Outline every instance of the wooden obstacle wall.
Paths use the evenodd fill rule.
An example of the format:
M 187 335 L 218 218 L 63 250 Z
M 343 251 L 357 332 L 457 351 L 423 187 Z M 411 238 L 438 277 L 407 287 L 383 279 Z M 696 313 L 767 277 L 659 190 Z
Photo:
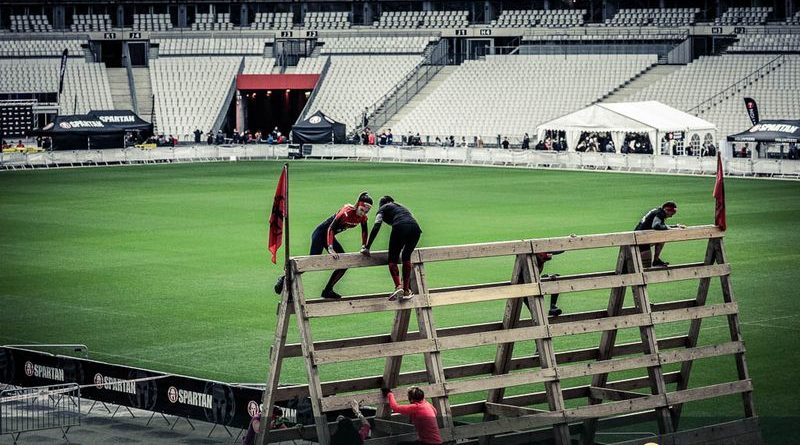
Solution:
M 382 384 L 394 388 L 418 384 L 438 410 L 444 441 L 479 440 L 483 443 L 510 444 L 552 440 L 558 445 L 565 445 L 578 438 L 585 444 L 594 444 L 601 429 L 645 421 L 656 421 L 660 443 L 711 443 L 732 437 L 745 438 L 749 444 L 760 442 L 738 313 L 721 231 L 712 225 L 677 230 L 630 232 L 416 249 L 413 255 L 412 288 L 417 296 L 407 302 L 388 302 L 385 293 L 332 300 L 306 299 L 302 279 L 306 272 L 387 265 L 386 253 L 341 255 L 337 261 L 328 256 L 295 257 L 289 262 L 290 284 L 282 295 L 263 402 L 265 407 L 297 397 L 309 397 L 316 421 L 314 434 L 297 430 L 268 431 L 257 438 L 263 444 L 306 437 L 328 445 L 330 433 L 326 413 L 348 409 L 351 399 L 377 407 L 374 438 L 366 442 L 374 445 L 415 439 L 414 431 L 390 417 L 379 389 Z M 429 263 L 505 256 L 515 258 L 510 281 L 435 289 L 429 288 L 425 265 Z M 618 250 L 615 270 L 542 278 L 536 253 L 593 249 L 610 248 Z M 315 341 L 310 322 L 315 319 L 386 311 L 396 313 L 390 334 Z M 684 432 L 678 429 L 684 403 L 730 396 L 739 395 L 744 409 L 740 420 Z M 707 241 L 704 260 L 662 268 L 645 268 L 639 245 L 667 242 Z M 437 328 L 432 308 L 494 300 L 506 301 L 498 322 Z M 548 317 L 544 296 L 605 289 L 609 291 L 608 309 Z M 726 356 L 733 357 L 737 379 L 696 388 L 689 385 L 693 364 L 698 360 Z M 321 382 L 320 366 L 377 358 L 385 360 L 384 375 Z M 444 367 L 442 352 L 494 344 L 496 352 L 494 361 Z M 697 280 L 697 292 L 693 298 L 657 303 L 649 301 L 653 284 Z M 729 342 L 701 345 L 698 341 L 703 319 L 725 316 L 729 330 Z M 303 356 L 309 384 L 278 387 L 283 359 Z M 585 333 L 600 333 L 598 347 L 556 352 L 552 340 Z M 682 321 L 690 323 L 687 334 L 657 339 L 655 326 Z M 425 370 L 400 373 L 404 355 L 423 354 Z M 720 304 L 706 304 L 712 279 L 719 279 L 722 297 Z M 293 314 L 299 328 L 301 344 L 286 344 L 287 331 Z M 544 391 L 506 396 L 505 389 L 540 383 Z M 640 341 L 618 344 L 617 337 L 621 329 L 638 329 Z M 527 357 L 514 357 L 514 346 L 526 342 L 535 344 L 537 353 Z M 640 369 L 645 376 L 611 381 L 611 373 Z M 480 401 L 452 404 L 453 395 L 484 393 Z M 589 377 L 592 383 L 565 387 L 562 380 Z M 412 310 L 416 316 L 418 331 L 409 331 Z M 623 305 L 628 288 L 634 305 Z M 665 372 L 670 365 L 680 370 Z M 472 422 L 459 421 L 469 415 Z

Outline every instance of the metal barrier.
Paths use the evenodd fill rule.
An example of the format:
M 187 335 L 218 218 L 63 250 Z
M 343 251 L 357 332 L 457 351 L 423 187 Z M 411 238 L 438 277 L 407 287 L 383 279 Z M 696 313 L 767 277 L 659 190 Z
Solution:
M 51 429 L 60 429 L 64 440 L 68 442 L 67 434 L 72 426 L 80 426 L 80 386 L 75 383 L 36 387 L 11 389 L 0 392 L 0 434 L 10 434 L 15 445 L 22 433 Z

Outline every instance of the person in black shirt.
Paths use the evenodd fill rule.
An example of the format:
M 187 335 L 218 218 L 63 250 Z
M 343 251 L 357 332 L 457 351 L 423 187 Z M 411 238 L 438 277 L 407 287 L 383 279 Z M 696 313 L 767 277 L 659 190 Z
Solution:
M 201 142 L 202 131 L 198 129 L 197 129 L 193 132 L 194 136 L 194 141 L 197 145 L 198 144 Z
M 666 219 L 674 216 L 677 212 L 677 207 L 676 203 L 672 201 L 667 201 L 660 207 L 652 209 L 644 215 L 634 229 L 635 231 L 648 230 L 667 230 L 671 228 L 685 228 L 685 226 L 678 224 L 670 226 L 666 224 Z M 656 243 L 652 257 L 652 266 L 659 266 L 664 267 L 670 264 L 662 260 L 660 256 L 664 243 Z M 640 246 L 643 261 L 646 268 L 650 262 L 651 255 L 649 243 Z
M 389 244 L 388 267 L 395 286 L 394 292 L 389 296 L 389 300 L 393 301 L 397 299 L 407 300 L 413 297 L 410 287 L 410 279 L 412 267 L 411 254 L 416 247 L 422 233 L 419 225 L 409 210 L 400 204 L 396 203 L 392 197 L 387 195 L 381 198 L 379 202 L 379 209 L 376 216 L 374 225 L 370 233 L 368 242 L 365 247 L 360 250 L 362 254 L 369 256 L 371 246 L 384 222 L 392 227 Z M 401 284 L 398 262 L 401 258 L 402 253 L 403 276 Z

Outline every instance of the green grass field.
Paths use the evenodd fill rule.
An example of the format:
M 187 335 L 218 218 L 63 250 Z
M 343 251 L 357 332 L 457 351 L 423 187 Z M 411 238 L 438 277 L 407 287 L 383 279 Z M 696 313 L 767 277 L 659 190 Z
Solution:
M 276 298 L 271 288 L 281 269 L 267 260 L 267 219 L 281 163 L 254 162 L 14 172 L 0 173 L 0 343 L 84 343 L 94 359 L 231 382 L 261 382 L 266 376 L 267 350 L 274 334 Z M 345 202 L 352 202 L 362 189 L 376 197 L 389 193 L 413 210 L 423 229 L 421 247 L 631 230 L 643 212 L 671 198 L 679 203 L 679 212 L 674 221 L 690 225 L 709 224 L 713 219 L 712 178 L 437 166 L 319 162 L 308 161 L 291 164 L 291 253 L 306 255 L 312 229 Z M 758 410 L 768 442 L 777 444 L 789 422 L 800 419 L 797 395 L 800 301 L 795 290 L 800 247 L 800 182 L 727 179 L 729 231 L 726 240 Z M 513 258 L 430 265 L 427 272 L 433 286 L 508 280 Z M 363 317 L 350 316 L 314 324 L 315 339 L 389 332 L 391 313 Z M 563 273 L 613 269 L 616 252 L 604 250 L 558 256 L 545 271 Z M 502 301 L 435 311 L 439 327 L 501 320 Z M 337 288 L 343 295 L 391 290 L 389 275 L 383 267 L 351 271 Z M 732 359 L 697 363 L 692 379 L 695 384 L 708 384 L 736 378 Z M 722 403 L 700 403 L 686 409 L 688 416 L 721 418 L 742 416 L 740 397 Z M 566 312 L 605 308 L 608 292 L 563 295 L 560 304 Z M 323 380 L 379 373 L 383 363 L 323 367 Z M 696 282 L 651 289 L 653 301 L 694 297 Z M 663 257 L 674 262 L 702 260 L 703 245 L 667 246 Z M 475 348 L 444 356 L 446 365 L 494 358 L 494 348 Z M 704 323 L 700 343 L 726 341 L 725 319 L 711 319 Z M 284 365 L 283 383 L 304 381 L 302 363 L 292 360 Z M 590 346 L 599 337 L 584 335 L 555 343 L 558 350 Z M 316 297 L 328 276 L 319 273 L 308 276 L 305 290 Z M 357 229 L 338 235 L 346 249 L 355 251 L 361 243 Z M 660 327 L 658 336 L 685 334 L 686 323 Z M 389 230 L 384 229 L 372 250 L 386 247 Z M 533 345 L 521 345 L 517 354 L 532 354 Z M 622 340 L 638 339 L 638 332 L 623 332 Z M 420 368 L 421 359 L 406 361 L 407 368 Z M 718 284 L 713 282 L 712 303 L 719 300 Z M 296 329 L 290 330 L 290 341 L 299 341 Z

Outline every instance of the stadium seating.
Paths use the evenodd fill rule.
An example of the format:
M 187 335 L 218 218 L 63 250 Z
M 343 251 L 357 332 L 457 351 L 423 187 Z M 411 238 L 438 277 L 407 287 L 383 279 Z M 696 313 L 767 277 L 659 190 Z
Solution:
M 746 34 L 739 36 L 738 42 L 728 48 L 728 52 L 795 52 L 800 51 L 800 34 Z
M 33 32 L 39 33 L 40 32 L 49 32 L 53 30 L 48 18 L 44 15 L 10 15 L 10 28 L 11 32 L 22 32 L 26 33 Z
M 752 97 L 758 103 L 761 119 L 796 119 L 800 114 L 800 97 L 796 94 L 790 93 L 800 90 L 800 55 L 792 55 L 786 54 L 782 65 L 772 72 L 754 82 L 749 82 L 741 88 L 730 92 L 726 100 L 704 111 L 700 117 L 714 123 L 718 126 L 718 136 L 721 138 L 734 133 L 743 131 L 750 128 L 751 124 L 744 107 L 743 97 Z M 739 55 L 729 57 L 748 57 Z
M 731 26 L 743 25 L 750 26 L 762 25 L 766 23 L 768 17 L 773 11 L 773 7 L 731 7 L 718 18 L 714 20 L 714 25 Z
M 381 53 L 385 54 L 398 53 L 422 53 L 430 42 L 438 39 L 436 37 L 422 36 L 414 36 L 410 37 L 394 37 L 390 38 L 382 37 L 347 37 L 343 38 L 333 37 L 323 37 L 318 40 L 324 44 L 321 49 L 321 54 L 374 53 Z
M 255 14 L 254 20 L 251 25 L 251 29 L 261 30 L 274 29 L 280 30 L 291 29 L 293 25 L 293 13 L 290 12 L 286 13 L 259 13 L 261 12 Z
M 100 32 L 112 30 L 112 24 L 110 16 L 107 14 L 79 14 L 71 16 L 73 22 L 69 29 L 74 32 Z
M 304 27 L 307 29 L 346 29 L 350 28 L 350 23 L 348 20 L 348 12 L 308 12 L 305 16 Z
M 424 28 L 461 28 L 469 26 L 468 17 L 468 11 L 393 11 L 391 12 L 383 12 L 375 26 L 382 28 L 399 28 L 403 29 Z
M 64 49 L 68 49 L 70 56 L 82 56 L 83 52 L 81 46 L 85 41 L 76 39 L 70 40 L 66 39 L 40 40 L 0 40 L 0 57 L 60 57 Z
M 84 113 L 90 110 L 114 109 L 105 65 L 101 63 L 86 63 L 83 58 L 75 57 L 68 60 L 65 76 L 64 89 L 60 102 L 62 109 L 62 114 L 72 114 L 74 109 L 77 113 Z M 36 58 L 32 59 L 0 59 L 0 93 L 54 93 L 58 91 L 58 85 L 60 65 L 60 58 Z
M 650 8 L 648 9 L 620 9 L 615 16 L 611 19 L 606 20 L 605 25 L 610 26 L 655 26 L 666 27 L 687 26 L 694 25 L 696 18 L 696 14 L 700 12 L 700 8 Z
M 233 30 L 234 26 L 230 21 L 230 13 L 220 13 L 216 14 L 210 13 L 198 13 L 195 18 L 195 22 L 191 26 L 192 30 L 212 31 L 227 30 Z
M 174 28 L 169 14 L 133 14 L 133 22 L 132 26 L 134 30 L 151 31 L 168 31 Z
M 295 73 L 300 74 L 317 74 L 321 73 L 323 68 L 328 59 L 327 55 L 322 57 L 318 57 L 300 58 L 296 67 Z
M 497 20 L 492 22 L 492 26 L 505 28 L 534 27 L 538 26 L 545 27 L 567 27 L 582 26 L 584 23 L 584 17 L 586 14 L 586 10 L 505 10 L 499 16 Z
M 243 74 L 271 74 L 275 64 L 275 58 L 251 57 L 245 57 L 245 63 L 244 67 Z
M 786 22 L 787 24 L 792 25 L 800 25 L 800 11 L 797 11 L 794 16 L 788 17 L 787 16 Z
M 262 38 L 248 38 L 244 37 L 228 38 L 180 38 L 153 38 L 150 42 L 159 44 L 159 54 L 162 56 L 202 54 L 203 55 L 209 55 L 220 54 L 224 55 L 243 54 L 252 54 L 263 55 L 266 39 Z
M 319 110 L 339 121 L 346 124 L 348 131 L 356 128 L 359 124 L 365 108 L 372 105 L 384 95 L 390 92 L 394 86 L 416 67 L 424 59 L 419 55 L 361 56 L 331 56 L 330 66 L 313 102 L 309 105 L 306 117 Z
M 395 134 L 418 133 L 423 137 L 429 136 L 431 140 L 438 136 L 443 138 L 451 135 L 471 141 L 474 136 L 480 136 L 487 142 L 493 142 L 497 135 L 508 136 L 511 141 L 520 140 L 525 132 L 533 134 L 537 124 L 587 106 L 656 63 L 657 55 L 581 55 L 577 56 L 487 56 L 486 60 L 469 60 L 459 67 L 415 107 L 393 124 Z
M 631 101 L 648 100 L 656 100 L 684 111 L 688 111 L 697 105 L 751 73 L 775 58 L 775 55 L 752 55 L 730 54 L 719 56 L 703 56 L 679 70 L 634 94 L 630 99 Z
M 221 56 L 199 57 L 163 57 L 151 61 L 150 68 L 151 87 L 156 100 L 154 106 L 158 132 L 167 135 L 171 134 L 182 140 L 188 140 L 190 134 L 198 128 L 205 132 L 210 130 L 222 109 L 224 101 L 237 74 L 242 58 Z

